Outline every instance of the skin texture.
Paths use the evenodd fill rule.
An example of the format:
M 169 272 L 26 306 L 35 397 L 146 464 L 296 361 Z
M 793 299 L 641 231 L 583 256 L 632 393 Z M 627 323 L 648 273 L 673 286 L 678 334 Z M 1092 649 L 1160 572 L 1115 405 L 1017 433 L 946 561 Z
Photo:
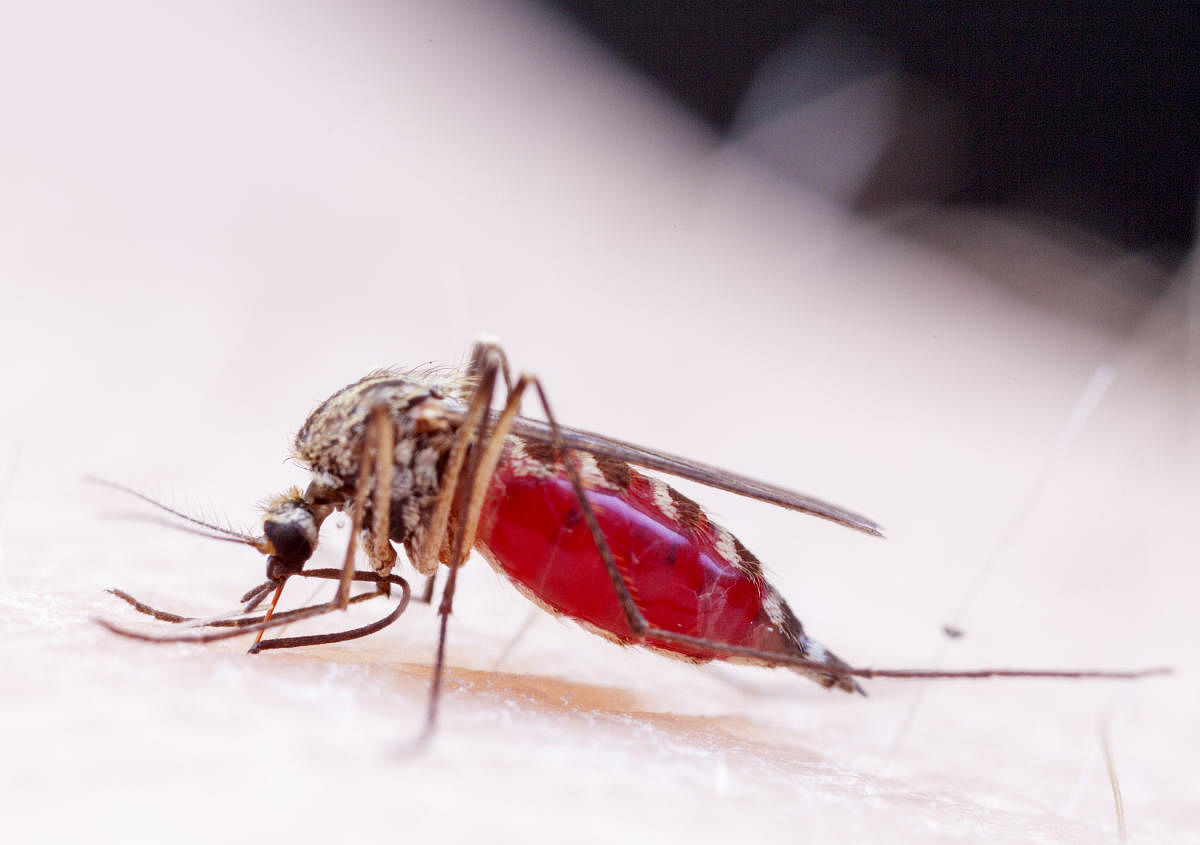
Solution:
M 693 842 L 812 841 L 1117 842 L 1118 829 L 1099 736 L 1109 736 L 1132 842 L 1196 842 L 1197 628 L 1195 384 L 1184 287 L 1156 311 L 1119 282 L 1154 270 L 1141 260 L 999 219 L 914 212 L 885 221 L 853 219 L 784 185 L 699 133 L 554 25 L 486 3 L 467 12 L 355 7 L 362 14 L 213 4 L 117 4 L 76 9 L 70 23 L 32 4 L 2 29 L 6 120 L 0 262 L 0 359 L 6 361 L 0 423 L 0 810 L 9 837 L 173 842 L 268 841 L 635 841 L 653 833 Z M 542 616 L 496 668 L 529 605 L 479 559 L 464 567 L 450 633 L 450 670 L 441 730 L 428 756 L 404 763 L 396 752 L 422 718 L 437 620 L 419 605 L 378 637 L 311 652 L 245 656 L 246 643 L 164 648 L 115 639 L 89 622 L 94 615 L 156 628 L 102 592 L 113 585 L 182 614 L 221 613 L 263 575 L 260 554 L 149 524 L 134 502 L 78 482 L 85 471 L 127 482 L 191 511 L 253 530 L 261 497 L 307 480 L 285 457 L 294 433 L 321 398 L 375 366 L 458 360 L 480 331 L 499 332 L 515 361 L 542 374 L 563 422 L 673 451 L 853 505 L 889 528 L 886 543 L 812 519 L 679 485 L 752 548 L 804 624 L 848 660 L 879 665 L 1178 666 L 1176 678 L 1133 685 L 1022 683 L 867 685 L 868 697 L 834 694 L 788 672 L 742 667 L 728 678 L 606 641 Z M 1104 361 L 1118 365 L 1117 381 L 1067 450 L 1054 445 L 1090 375 Z M 336 566 L 342 534 L 331 516 L 321 565 Z M 386 611 L 358 608 L 346 626 Z M 966 634 L 945 642 L 945 623 Z

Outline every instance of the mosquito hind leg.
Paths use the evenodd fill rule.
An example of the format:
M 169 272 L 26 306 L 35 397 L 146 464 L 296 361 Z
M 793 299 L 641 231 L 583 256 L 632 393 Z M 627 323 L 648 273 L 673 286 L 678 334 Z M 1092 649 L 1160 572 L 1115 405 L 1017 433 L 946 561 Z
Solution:
M 534 386 L 551 430 L 553 445 L 562 461 L 595 545 L 609 575 L 627 623 L 635 636 L 640 640 L 653 630 L 634 600 L 629 586 L 616 563 L 593 509 L 586 495 L 578 469 L 572 459 L 572 454 L 564 444 L 562 433 L 540 380 L 535 377 L 528 377 Z
M 566 448 L 560 427 L 554 415 L 542 384 L 536 377 L 523 376 L 522 380 L 533 384 L 549 424 L 553 445 L 560 456 L 595 545 L 608 573 L 627 624 L 637 642 L 642 643 L 655 639 L 732 657 L 746 657 L 772 665 L 786 665 L 820 670 L 836 677 L 864 673 L 860 670 L 836 666 L 824 662 L 730 644 L 665 630 L 649 624 L 633 597 L 633 592 L 617 564 L 587 496 L 577 467 L 572 459 L 572 452 Z
M 367 550 L 373 562 L 395 561 L 395 554 L 388 539 L 391 479 L 393 468 L 393 455 L 394 427 L 389 408 L 381 404 L 371 409 L 364 429 L 354 498 L 351 514 L 351 526 L 342 570 L 343 576 L 336 595 L 332 602 L 340 610 L 348 605 L 355 569 L 354 562 L 358 538 L 364 527 L 366 505 L 371 491 L 369 483 L 373 468 L 375 472 L 375 482 L 372 528 L 374 547 Z

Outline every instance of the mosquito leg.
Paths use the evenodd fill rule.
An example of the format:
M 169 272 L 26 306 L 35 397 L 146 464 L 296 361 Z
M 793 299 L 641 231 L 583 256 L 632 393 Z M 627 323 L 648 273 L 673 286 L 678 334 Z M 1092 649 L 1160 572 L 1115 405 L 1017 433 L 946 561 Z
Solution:
M 201 617 L 189 617 L 161 610 L 142 602 L 131 595 L 121 590 L 113 588 L 105 591 L 122 600 L 139 612 L 165 622 L 176 624 L 198 623 L 198 627 L 239 627 L 264 621 L 266 617 L 264 616 L 222 619 L 218 618 L 207 620 Z M 269 588 L 275 586 L 277 582 L 269 582 L 265 585 Z M 247 608 L 243 607 L 241 613 L 249 612 L 253 607 Z M 258 593 L 262 589 L 257 587 L 253 592 Z M 268 588 L 263 595 L 270 592 Z
M 418 747 L 426 743 L 436 723 L 436 710 L 444 668 L 444 651 L 447 621 L 452 608 L 458 569 L 473 546 L 488 486 L 502 453 L 505 439 L 519 412 L 522 395 L 534 378 L 523 373 L 509 391 L 504 408 L 496 419 L 495 426 L 489 433 L 490 415 L 484 414 L 478 419 L 478 431 L 469 461 L 457 486 L 458 527 L 454 537 L 451 567 L 439 611 L 442 618 L 429 708 L 425 727 L 417 741 Z M 487 397 L 483 407 L 490 407 L 497 367 L 503 364 L 502 352 L 497 347 L 480 344 L 476 350 L 476 359 L 471 368 L 479 374 L 476 402 L 482 396 Z
M 315 608 L 323 607 L 327 603 L 323 603 L 275 613 L 269 617 L 265 614 L 247 618 L 243 620 L 229 620 L 235 624 L 242 625 L 256 624 L 270 620 L 281 620 L 280 624 L 299 618 L 304 618 L 302 615 Z M 380 583 L 379 588 L 372 592 L 358 594 L 351 597 L 348 603 L 357 604 L 381 596 L 386 596 L 390 594 L 383 591 L 384 584 Z M 356 572 L 356 580 L 371 580 L 372 573 Z M 336 574 L 330 577 L 334 580 L 341 580 L 341 570 L 329 570 Z M 214 622 L 211 627 L 225 626 L 221 622 Z M 253 653 L 257 651 L 253 646 L 248 652 Z
M 399 603 L 388 615 L 373 623 L 361 627 L 333 633 L 292 637 L 278 637 L 260 640 L 250 649 L 250 653 L 256 653 L 267 650 L 308 646 L 340 642 L 364 637 L 379 631 L 395 622 L 407 607 L 411 596 L 411 589 L 406 580 L 398 576 L 390 575 L 385 578 L 377 577 L 377 588 L 374 592 L 352 597 L 351 602 L 363 601 L 380 596 L 389 595 L 384 589 L 390 584 L 400 585 L 402 593 Z M 341 579 L 342 575 L 340 571 L 333 569 L 334 577 Z M 374 575 L 374 573 L 356 573 L 356 575 L 367 574 Z
M 150 642 L 183 642 L 206 643 L 230 638 L 262 630 L 267 630 L 300 619 L 318 616 L 340 608 L 332 602 L 313 606 L 296 611 L 285 617 L 284 614 L 278 614 L 276 618 L 244 624 L 230 619 L 232 630 L 209 633 L 167 634 L 163 635 L 145 634 L 128 629 L 102 619 L 95 619 L 97 623 L 111 632 L 127 638 Z M 227 627 L 215 621 L 206 627 Z
M 381 445 L 385 440 L 390 444 L 392 423 L 387 406 L 379 405 L 370 411 L 363 434 L 358 474 L 352 511 L 350 533 L 343 568 L 343 577 L 332 603 L 340 610 L 347 606 L 355 570 L 354 561 L 358 537 L 363 528 L 365 509 L 370 490 L 368 485 L 373 464 L 378 464 L 380 460 Z M 386 543 L 387 516 L 383 518 L 384 538 Z M 389 448 L 386 456 L 389 466 L 391 461 L 391 449 Z M 384 429 L 389 429 L 388 433 L 384 435 Z
M 472 436 L 489 412 L 499 359 L 494 347 L 477 343 L 468 372 L 477 384 L 466 414 L 459 424 L 459 429 L 447 458 L 440 491 L 434 505 L 425 537 L 411 562 L 416 570 L 425 575 L 431 575 L 437 571 L 439 558 L 447 534 L 452 508 L 456 501 L 457 487 L 472 440 Z
M 304 607 L 275 613 L 270 619 L 274 620 L 290 620 L 312 608 L 323 605 L 311 605 Z M 389 595 L 378 588 L 377 590 L 352 596 L 349 603 L 356 604 L 381 596 Z M 266 621 L 266 615 L 261 615 L 249 618 L 245 621 L 250 624 Z M 337 579 L 341 578 L 341 570 L 334 570 L 337 574 Z M 372 573 L 355 573 L 359 574 L 374 574 Z
M 510 366 L 507 355 L 499 343 L 490 339 L 477 339 L 473 346 L 468 371 L 469 376 L 479 377 L 489 358 L 493 359 L 503 379 L 507 393 L 511 393 L 513 389 L 513 383 Z
M 108 630 L 123 637 L 148 642 L 188 642 L 203 643 L 226 639 L 263 630 L 269 630 L 298 620 L 316 617 L 340 609 L 333 601 L 277 613 L 270 620 L 262 616 L 243 619 L 220 619 L 203 623 L 203 627 L 229 628 L 233 630 L 209 633 L 193 632 L 181 634 L 143 634 L 101 619 L 94 620 Z M 203 621 L 157 611 L 119 590 L 109 590 L 141 612 L 172 622 Z M 353 572 L 351 580 L 374 583 L 380 588 L 385 584 L 396 584 L 408 590 L 407 582 L 395 574 L 384 578 L 372 572 Z M 313 577 L 340 581 L 343 577 L 342 569 L 318 569 L 295 574 L 302 577 Z M 383 594 L 381 589 L 350 598 L 347 603 L 356 603 Z
M 469 497 L 465 511 L 460 511 L 460 520 L 465 527 L 464 546 L 467 550 L 474 546 L 475 537 L 487 490 L 502 453 L 506 438 L 520 409 L 521 398 L 532 377 L 523 373 L 507 396 L 505 406 L 495 420 L 495 426 L 485 439 L 481 436 L 477 442 L 480 455 L 477 468 L 471 480 Z M 485 425 L 481 425 L 481 434 L 486 431 Z
M 271 579 L 246 592 L 240 600 L 243 604 L 243 612 L 249 612 L 254 610 L 277 585 L 277 579 Z
M 353 581 L 372 583 L 376 585 L 375 591 L 352 596 L 349 601 L 350 604 L 360 603 L 377 597 L 390 595 L 390 585 L 394 584 L 411 593 L 406 580 L 396 575 L 381 576 L 373 572 L 355 571 Z M 294 573 L 294 576 L 340 581 L 344 575 L 341 569 L 324 568 Z M 276 613 L 272 619 L 292 619 L 312 608 L 324 606 L 319 604 Z M 260 645 L 249 650 L 253 653 L 264 648 L 278 648 L 282 646 L 264 646 Z M 266 615 L 246 620 L 249 622 L 257 622 L 266 621 Z M 275 642 L 279 637 L 274 640 L 265 640 L 260 642 Z
M 105 591 L 124 601 L 140 613 L 151 616 L 161 621 L 177 624 L 197 621 L 197 617 L 188 617 L 157 609 L 138 600 L 131 595 L 119 589 L 111 588 Z
M 436 654 L 429 694 L 428 704 L 425 722 L 411 749 L 414 753 L 427 745 L 432 736 L 436 723 L 438 706 L 444 674 L 448 621 L 452 608 L 458 569 L 468 551 L 463 541 L 466 531 L 465 524 L 460 521 L 455 532 L 447 582 L 438 611 L 440 618 Z M 478 453 L 474 450 L 465 470 L 466 476 L 462 481 L 468 481 L 478 465 Z M 469 487 L 460 483 L 461 489 L 457 497 L 460 510 L 465 508 L 469 500 Z
M 452 543 L 448 577 L 439 608 L 440 623 L 437 648 L 425 723 L 409 750 L 414 753 L 428 744 L 436 725 L 437 711 L 444 674 L 448 620 L 452 610 L 458 570 L 471 550 L 467 537 L 474 535 L 471 513 L 473 494 L 480 472 L 483 455 L 487 450 L 490 417 L 487 413 L 494 390 L 500 359 L 486 347 L 476 347 L 477 359 L 472 366 L 478 373 L 478 383 L 464 427 L 460 431 L 451 455 L 462 445 L 466 461 L 460 476 L 447 476 L 444 486 L 453 485 L 456 508 L 459 516 Z M 474 446 L 467 450 L 470 440 L 474 438 Z M 479 521 L 477 512 L 473 521 Z
M 396 559 L 396 553 L 389 540 L 392 481 L 395 467 L 394 458 L 394 448 L 395 428 L 387 408 L 382 406 L 376 408 L 371 417 L 371 426 L 374 430 L 375 483 L 371 533 L 374 541 L 371 557 L 373 567 L 376 571 L 389 573 Z M 368 458 L 365 451 L 362 459 Z
M 361 627 L 333 633 L 303 636 L 266 638 L 258 642 L 250 649 L 248 653 L 257 653 L 267 650 L 301 647 L 342 642 L 367 636 L 379 631 L 395 622 L 407 607 L 411 592 L 409 588 L 402 591 L 401 602 L 389 614 L 376 622 Z M 380 591 L 355 598 L 371 598 L 387 595 Z
M 478 382 L 475 398 L 463 426 L 468 434 L 477 428 L 476 449 L 483 452 L 470 486 L 470 497 L 465 507 L 458 508 L 459 519 L 468 527 L 463 546 L 468 550 L 473 547 L 477 526 L 487 489 L 502 452 L 505 439 L 519 413 L 521 398 L 530 381 L 530 376 L 522 375 L 514 385 L 509 374 L 507 360 L 502 349 L 495 344 L 483 342 L 476 344 L 473 359 L 468 371 Z M 503 374 L 508 390 L 505 405 L 495 422 L 495 428 L 488 434 L 487 420 L 474 418 L 476 410 L 486 413 L 490 407 L 497 369 Z M 449 501 L 448 493 L 457 489 L 455 484 L 443 483 L 444 497 Z M 458 479 L 457 471 L 453 476 L 447 471 L 447 478 Z M 432 586 L 427 584 L 427 590 L 432 598 Z M 477 401 L 484 396 L 486 401 Z M 425 571 L 418 565 L 418 571 Z
M 162 621 L 178 624 L 200 621 L 198 617 L 189 617 L 161 610 L 144 603 L 122 590 L 115 588 L 111 588 L 105 591 L 124 601 L 139 612 Z M 269 580 L 246 592 L 239 601 L 244 604 L 242 612 L 247 613 L 255 609 L 278 583 L 276 580 Z M 238 624 L 236 620 L 228 620 L 223 622 L 212 622 L 212 626 L 222 625 L 227 626 Z
M 415 600 L 425 604 L 431 604 L 436 582 L 436 572 L 426 578 L 424 586 L 420 595 Z

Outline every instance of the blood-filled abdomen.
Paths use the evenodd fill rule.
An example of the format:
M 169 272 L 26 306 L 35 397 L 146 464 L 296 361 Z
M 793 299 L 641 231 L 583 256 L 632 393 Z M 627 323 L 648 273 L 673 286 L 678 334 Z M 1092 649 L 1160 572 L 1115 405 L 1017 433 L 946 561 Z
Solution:
M 607 544 L 639 610 L 651 626 L 721 643 L 825 661 L 825 649 L 805 638 L 800 624 L 762 574 L 758 561 L 728 532 L 710 522 L 698 506 L 661 482 L 650 479 L 622 463 L 578 454 L 587 496 Z M 543 454 L 533 457 L 530 444 L 519 444 L 505 454 L 490 484 L 477 536 L 477 545 L 490 562 L 539 604 L 579 621 L 624 643 L 636 640 L 572 486 L 560 463 Z M 716 650 L 647 639 L 647 645 L 693 659 L 719 659 L 727 656 Z

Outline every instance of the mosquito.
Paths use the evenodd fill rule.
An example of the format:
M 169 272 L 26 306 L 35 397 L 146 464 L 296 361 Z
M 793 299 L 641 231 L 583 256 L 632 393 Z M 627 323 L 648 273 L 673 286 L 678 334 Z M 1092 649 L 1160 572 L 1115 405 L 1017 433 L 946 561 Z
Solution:
M 695 481 L 882 537 L 881 526 L 863 516 L 824 501 L 700 463 L 558 424 L 540 380 L 526 372 L 513 379 L 506 354 L 497 343 L 478 341 L 466 366 L 457 370 L 376 371 L 336 392 L 311 414 L 296 437 L 292 453 L 313 474 L 306 490 L 292 488 L 266 504 L 261 536 L 248 535 L 193 518 L 127 488 L 107 482 L 191 524 L 187 530 L 252 547 L 267 556 L 266 581 L 243 595 L 241 614 L 200 621 L 158 610 L 117 589 L 110 591 L 139 611 L 164 621 L 230 629 L 147 635 L 101 620 L 114 634 L 157 642 L 206 642 L 257 632 L 251 652 L 338 642 L 369 635 L 393 623 L 405 610 L 412 594 L 408 581 L 393 573 L 399 545 L 416 571 L 427 577 L 423 600 L 431 602 L 438 568 L 448 569 L 439 607 L 439 634 L 427 709 L 418 745 L 433 735 L 445 665 L 447 631 L 459 571 L 473 548 L 532 602 L 553 614 L 567 616 L 601 637 L 696 663 L 718 660 L 792 669 L 827 688 L 863 694 L 856 678 L 966 678 L 1011 677 L 1132 679 L 1169 670 L 1127 671 L 988 669 L 954 671 L 856 668 L 807 635 L 799 619 L 765 576 L 761 563 L 734 535 L 711 520 L 701 506 L 641 468 Z M 264 631 L 392 593 L 392 586 L 401 590 L 396 608 L 375 623 L 360 628 L 311 636 L 262 638 Z M 320 525 L 335 510 L 349 513 L 352 527 L 341 569 L 304 569 L 316 549 Z M 275 614 L 284 585 L 294 577 L 334 580 L 338 590 L 330 601 Z M 521 398 L 532 390 L 547 421 L 520 416 Z M 356 549 L 361 541 L 370 569 L 356 570 Z M 251 615 L 273 591 L 274 597 L 266 613 Z M 354 595 L 354 582 L 367 582 L 375 589 Z M 492 408 L 501 383 L 505 396 L 500 410 Z

